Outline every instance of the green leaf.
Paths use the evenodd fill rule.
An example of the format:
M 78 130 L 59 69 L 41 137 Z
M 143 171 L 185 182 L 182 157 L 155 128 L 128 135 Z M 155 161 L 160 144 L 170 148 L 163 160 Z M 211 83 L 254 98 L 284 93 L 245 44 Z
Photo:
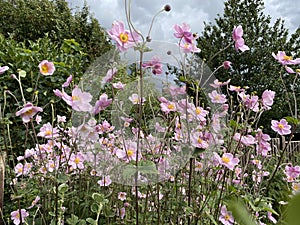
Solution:
M 91 211 L 95 213 L 97 213 L 99 209 L 99 205 L 97 203 L 93 203 L 91 206 Z
M 33 91 L 33 88 L 27 88 L 26 91 L 30 93 L 31 92 Z
M 252 216 L 245 205 L 240 199 L 235 198 L 228 201 L 227 206 L 228 210 L 231 211 L 234 218 L 237 223 L 241 225 L 255 225 L 257 224 L 254 220 Z
M 218 225 L 218 224 L 215 220 L 213 216 L 208 212 L 206 210 L 206 214 L 211 221 L 212 221 L 214 225 Z
M 104 196 L 104 195 L 98 193 L 94 193 L 93 192 L 92 197 L 95 201 L 97 203 L 102 203 L 100 204 L 105 203 L 106 203 Z
M 300 217 L 300 193 L 299 193 L 293 197 L 289 202 L 287 209 L 286 218 L 286 224 L 291 225 L 299 225 Z
M 67 224 L 74 225 L 76 225 L 78 222 L 78 217 L 76 215 L 72 214 L 71 217 L 72 218 L 69 218 L 66 220 Z
M 26 71 L 22 70 L 21 69 L 18 73 L 20 77 L 25 78 L 26 76 Z
M 87 218 L 86 221 L 90 224 L 97 225 L 97 224 L 96 220 L 95 220 L 91 218 Z
M 64 183 L 58 186 L 58 192 L 62 194 L 67 192 L 69 187 L 66 183 Z
M 297 118 L 293 117 L 285 117 L 286 121 L 290 124 L 296 125 L 296 126 L 300 124 L 300 122 Z
M 157 171 L 156 166 L 154 162 L 150 161 L 140 161 L 138 167 L 138 171 L 139 171 L 144 174 L 158 174 L 158 169 Z

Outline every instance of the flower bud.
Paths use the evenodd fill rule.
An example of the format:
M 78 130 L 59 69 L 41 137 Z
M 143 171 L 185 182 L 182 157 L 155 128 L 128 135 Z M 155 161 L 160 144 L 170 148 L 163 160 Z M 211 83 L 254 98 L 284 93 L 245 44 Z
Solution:
M 171 10 L 171 6 L 167 4 L 167 5 L 164 6 L 164 10 L 167 12 L 169 12 Z

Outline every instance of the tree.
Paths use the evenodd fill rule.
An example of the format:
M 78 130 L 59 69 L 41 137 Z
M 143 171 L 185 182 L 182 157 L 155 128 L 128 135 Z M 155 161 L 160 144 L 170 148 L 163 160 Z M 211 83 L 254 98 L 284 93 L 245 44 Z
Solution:
M 272 110 L 264 114 L 261 125 L 268 127 L 271 119 L 278 119 L 290 115 L 288 108 L 288 103 L 279 74 L 282 68 L 272 56 L 272 52 L 277 53 L 277 51 L 286 51 L 286 53 L 292 55 L 299 52 L 299 28 L 289 41 L 288 31 L 284 26 L 284 21 L 278 18 L 275 23 L 271 26 L 271 17 L 264 14 L 264 5 L 263 0 L 229 0 L 225 2 L 224 14 L 215 19 L 215 26 L 211 23 L 205 25 L 204 31 L 198 40 L 198 44 L 201 49 L 199 56 L 206 61 L 207 65 L 213 70 L 222 65 L 223 61 L 228 60 L 232 62 L 232 69 L 226 71 L 220 70 L 216 72 L 215 77 L 221 81 L 225 81 L 231 78 L 231 84 L 238 86 L 249 86 L 248 93 L 254 92 L 260 95 L 266 89 L 276 91 L 276 99 Z M 245 39 L 245 43 L 250 47 L 250 51 L 240 52 L 236 52 L 233 46 L 233 44 L 227 48 L 228 43 L 232 43 L 232 31 L 234 26 L 242 25 L 244 32 L 243 38 Z M 291 91 L 290 86 L 294 77 L 284 74 L 285 71 L 281 71 L 287 84 L 288 91 Z M 219 54 L 214 55 L 217 51 Z M 227 49 L 222 51 L 225 47 Z
M 98 22 L 89 12 L 89 7 L 85 4 L 81 10 L 74 13 L 72 13 L 72 9 L 68 8 L 68 3 L 64 0 L 47 0 L 43 1 L 39 0 L 18 0 L 14 1 L 4 0 L 0 0 L 0 33 L 4 35 L 7 39 L 9 37 L 19 42 L 30 40 L 34 41 L 47 35 L 50 40 L 56 43 L 62 44 L 65 39 L 75 39 L 83 48 L 84 52 L 88 54 L 88 59 L 91 60 L 101 55 L 110 49 L 111 45 L 106 36 L 104 29 L 100 27 Z

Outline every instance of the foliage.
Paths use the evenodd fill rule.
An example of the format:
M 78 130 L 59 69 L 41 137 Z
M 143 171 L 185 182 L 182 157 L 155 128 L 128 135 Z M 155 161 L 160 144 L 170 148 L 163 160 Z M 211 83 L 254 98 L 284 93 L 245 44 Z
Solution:
M 47 0 L 43 1 L 37 0 L 18 0 L 14 1 L 8 0 L 0 0 L 0 33 L 6 38 L 10 37 L 11 38 L 18 42 L 24 42 L 27 46 L 31 45 L 27 42 L 28 40 L 35 41 L 46 36 L 53 42 L 59 45 L 62 45 L 64 39 L 73 39 L 80 44 L 84 52 L 88 54 L 88 59 L 91 61 L 106 52 L 110 49 L 110 45 L 107 40 L 105 32 L 100 26 L 97 20 L 91 15 L 90 15 L 88 6 L 85 4 L 81 10 L 74 13 L 72 11 L 68 6 L 67 0 Z
M 206 24 L 203 32 L 198 40 L 198 43 L 202 51 L 198 54 L 201 58 L 206 60 L 207 65 L 211 68 L 214 69 L 221 65 L 226 60 L 232 61 L 232 68 L 226 71 L 220 70 L 216 72 L 215 77 L 223 82 L 230 79 L 233 85 L 249 87 L 249 93 L 253 92 L 259 94 L 267 89 L 276 91 L 276 99 L 273 112 L 267 112 L 260 123 L 270 131 L 269 126 L 270 118 L 278 119 L 290 115 L 288 103 L 291 99 L 291 86 L 294 77 L 285 73 L 277 64 L 271 56 L 272 52 L 276 53 L 284 49 L 288 55 L 298 55 L 299 53 L 299 37 L 299 29 L 289 41 L 288 31 L 284 26 L 284 22 L 279 18 L 272 26 L 271 21 L 271 17 L 264 14 L 264 4 L 262 0 L 257 1 L 249 0 L 229 0 L 225 2 L 224 14 L 215 19 L 215 25 L 211 24 Z M 232 41 L 231 32 L 236 25 L 242 25 L 244 29 L 244 38 L 247 45 L 251 46 L 250 50 L 243 53 L 238 53 L 231 47 L 226 46 Z M 289 97 L 286 94 L 279 75 L 280 73 L 284 74 L 286 84 Z M 298 87 L 294 91 L 299 93 Z

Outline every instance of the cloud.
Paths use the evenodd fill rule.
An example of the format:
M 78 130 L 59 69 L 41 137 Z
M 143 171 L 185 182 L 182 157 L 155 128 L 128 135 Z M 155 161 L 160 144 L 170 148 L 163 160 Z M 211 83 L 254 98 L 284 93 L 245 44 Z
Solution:
M 172 9 L 169 13 L 165 12 L 161 13 L 157 18 L 151 34 L 152 39 L 168 41 L 172 40 L 173 36 L 173 31 L 172 26 L 175 24 L 180 24 L 183 22 L 190 24 L 193 32 L 201 33 L 204 26 L 204 22 L 213 22 L 217 15 L 223 13 L 224 4 L 224 0 L 190 0 L 186 1 L 182 0 L 132 0 L 131 15 L 133 24 L 146 36 L 148 32 L 152 18 L 164 5 L 170 3 Z M 93 15 L 97 18 L 101 26 L 107 29 L 110 28 L 113 21 L 118 20 L 126 21 L 125 12 L 125 1 L 117 0 L 87 0 L 87 2 Z M 265 0 L 265 13 L 272 16 L 274 22 L 276 18 L 284 18 L 286 26 L 292 33 L 299 26 L 300 16 L 300 1 L 290 0 Z M 69 0 L 71 7 L 79 6 L 83 6 L 83 0 Z

